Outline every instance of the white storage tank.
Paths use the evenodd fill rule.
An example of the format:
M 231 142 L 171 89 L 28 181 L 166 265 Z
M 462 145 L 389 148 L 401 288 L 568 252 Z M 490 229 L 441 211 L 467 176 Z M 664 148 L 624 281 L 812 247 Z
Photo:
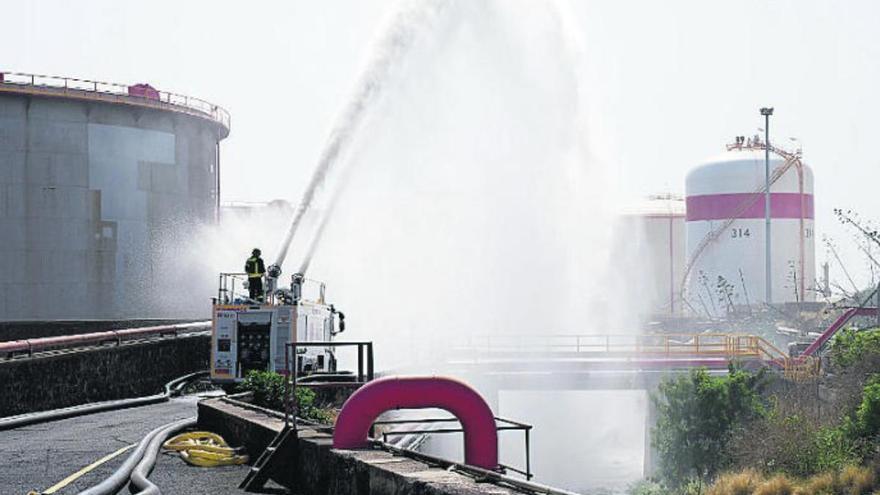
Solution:
M 738 138 L 735 145 L 728 145 L 728 151 L 692 170 L 686 177 L 686 220 L 688 263 L 684 280 L 685 298 L 690 310 L 699 314 L 724 315 L 731 305 L 754 305 L 766 302 L 765 276 L 765 148 L 758 138 L 748 139 Z M 788 153 L 771 147 L 770 159 L 771 181 L 771 275 L 772 303 L 815 301 L 816 285 L 814 258 L 814 203 L 812 170 L 801 162 L 799 155 Z
M 615 237 L 615 253 L 629 253 L 631 259 L 626 263 L 628 268 L 622 275 L 629 280 L 628 286 L 641 288 L 639 298 L 642 304 L 641 310 L 648 312 L 649 317 L 667 317 L 681 314 L 682 306 L 679 297 L 679 287 L 685 268 L 685 203 L 682 195 L 667 194 L 651 195 L 641 201 L 629 205 L 623 210 Z

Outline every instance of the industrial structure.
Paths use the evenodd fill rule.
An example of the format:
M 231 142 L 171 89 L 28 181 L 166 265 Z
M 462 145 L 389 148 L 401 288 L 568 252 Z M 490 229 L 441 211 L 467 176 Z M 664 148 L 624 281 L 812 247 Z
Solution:
M 615 253 L 625 252 L 626 245 L 635 246 L 635 252 L 628 252 L 632 257 L 633 270 L 628 270 L 625 275 L 635 279 L 627 282 L 632 286 L 641 288 L 640 297 L 645 300 L 652 316 L 674 316 L 682 314 L 679 292 L 680 281 L 684 275 L 685 261 L 685 200 L 680 196 L 667 193 L 650 196 L 644 200 L 632 205 L 625 209 L 621 218 L 620 235 L 616 236 Z
M 715 316 L 722 315 L 736 305 L 814 301 L 816 293 L 815 263 L 813 173 L 801 160 L 800 153 L 791 153 L 773 146 L 766 146 L 759 137 L 747 139 L 738 136 L 725 153 L 693 169 L 686 178 L 686 193 L 687 259 L 684 275 L 681 280 L 683 301 L 693 313 Z M 769 278 L 765 272 L 765 151 L 770 151 L 770 176 L 771 270 Z M 766 300 L 768 278 L 772 286 L 772 301 Z
M 186 243 L 184 234 L 197 225 L 217 220 L 219 200 L 219 144 L 230 132 L 230 118 L 224 109 L 202 100 L 157 90 L 147 84 L 128 85 L 6 72 L 0 73 L 0 226 L 4 235 L 0 250 L 3 276 L 0 280 L 0 320 L 154 317 L 179 316 L 177 309 L 165 305 L 181 294 L 174 294 L 175 281 L 189 276 L 186 266 L 174 259 Z

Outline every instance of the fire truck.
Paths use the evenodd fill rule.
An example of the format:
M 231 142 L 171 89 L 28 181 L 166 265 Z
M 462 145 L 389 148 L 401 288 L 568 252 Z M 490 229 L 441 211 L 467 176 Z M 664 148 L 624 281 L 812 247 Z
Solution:
M 325 283 L 307 279 L 301 274 L 292 275 L 289 287 L 277 287 L 281 269 L 274 265 L 268 268 L 265 287 L 267 288 L 264 302 L 252 300 L 248 296 L 246 273 L 220 273 L 217 297 L 213 301 L 213 314 L 211 348 L 211 379 L 218 383 L 231 383 L 243 380 L 249 371 L 256 370 L 289 373 L 295 365 L 299 375 L 336 372 L 337 362 L 333 347 L 298 347 L 296 356 L 285 356 L 287 342 L 329 342 L 344 329 L 344 314 L 325 302 Z

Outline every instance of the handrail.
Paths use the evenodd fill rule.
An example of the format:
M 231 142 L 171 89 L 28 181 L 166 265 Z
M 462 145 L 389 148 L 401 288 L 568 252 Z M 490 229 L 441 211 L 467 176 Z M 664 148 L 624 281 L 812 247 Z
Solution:
M 61 91 L 65 94 L 83 94 L 112 95 L 117 98 L 122 97 L 127 101 L 133 101 L 139 104 L 154 107 L 170 106 L 177 110 L 207 118 L 221 125 L 228 133 L 231 127 L 231 118 L 229 112 L 220 106 L 199 98 L 166 91 L 155 91 L 155 97 L 145 94 L 135 94 L 131 91 L 134 86 L 117 83 L 96 81 L 76 78 L 15 72 L 0 71 L 0 91 L 13 87 L 42 88 Z
M 804 350 L 803 355 L 810 356 L 814 354 L 823 346 L 842 328 L 855 316 L 874 316 L 877 312 L 878 308 L 860 307 L 855 308 L 850 308 L 838 317 L 838 319 L 831 325 L 809 346 Z
M 757 343 L 749 340 L 749 335 L 713 333 L 711 334 L 656 334 L 614 335 L 610 334 L 533 336 L 523 335 L 499 336 L 486 335 L 468 338 L 462 345 L 456 346 L 452 350 L 477 351 L 485 351 L 489 353 L 508 352 L 518 352 L 531 353 L 554 352 L 593 353 L 631 352 L 638 354 L 663 355 L 720 355 L 753 356 L 758 355 Z
M 709 333 L 705 334 L 691 334 L 583 335 L 574 334 L 570 335 L 535 336 L 521 335 L 476 337 L 485 347 L 458 346 L 458 349 L 492 354 L 517 352 L 523 354 L 548 353 L 588 354 L 599 355 L 603 354 L 678 359 L 703 356 L 717 358 L 748 360 L 758 360 L 783 371 L 787 377 L 798 379 L 816 376 L 819 368 L 819 359 L 809 355 L 790 357 L 771 342 L 758 335 Z M 540 344 L 541 340 L 561 337 L 569 339 L 568 343 Z M 507 345 L 492 347 L 493 339 L 508 339 Z M 586 343 L 582 339 L 592 340 L 598 344 Z M 525 337 L 534 337 L 534 341 L 527 341 Z
M 495 416 L 496 428 L 497 432 L 516 430 L 523 432 L 525 465 L 524 470 L 503 464 L 499 462 L 499 466 L 507 470 L 513 471 L 524 476 L 526 480 L 531 480 L 534 476 L 531 470 L 530 435 L 533 425 L 501 417 Z M 425 429 L 413 429 L 381 431 L 382 443 L 387 444 L 389 436 L 398 436 L 463 433 L 465 429 L 452 427 L 433 428 L 429 427 Z M 444 418 L 420 418 L 385 420 L 378 420 L 373 422 L 373 427 L 381 426 L 415 424 L 420 425 L 424 424 L 435 425 L 442 423 L 461 422 L 455 417 L 448 417 Z

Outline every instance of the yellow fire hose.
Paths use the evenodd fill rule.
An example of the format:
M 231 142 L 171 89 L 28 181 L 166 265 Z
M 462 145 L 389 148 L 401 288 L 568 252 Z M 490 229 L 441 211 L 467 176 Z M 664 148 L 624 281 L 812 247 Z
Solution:
M 221 436 L 211 432 L 197 431 L 180 434 L 168 440 L 163 446 L 166 450 L 177 451 L 188 464 L 204 467 L 209 467 L 244 464 L 248 461 L 248 456 L 241 453 L 241 449 L 231 448 Z

